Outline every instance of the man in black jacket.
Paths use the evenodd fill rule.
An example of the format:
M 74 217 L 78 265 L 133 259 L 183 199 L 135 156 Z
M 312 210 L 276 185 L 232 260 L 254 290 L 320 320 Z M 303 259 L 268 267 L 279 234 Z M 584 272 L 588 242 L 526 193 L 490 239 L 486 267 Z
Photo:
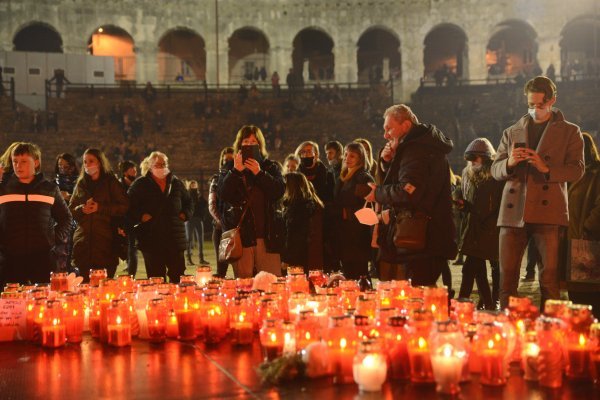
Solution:
M 39 147 L 31 143 L 18 143 L 11 154 L 14 173 L 0 184 L 0 288 L 4 288 L 4 283 L 13 282 L 24 284 L 31 283 L 48 282 L 52 271 L 66 268 L 66 243 L 71 231 L 72 217 L 57 186 L 44 178 L 40 172 L 41 154 Z
M 446 155 L 453 149 L 453 142 L 434 126 L 419 123 L 417 118 L 409 107 L 401 104 L 390 107 L 384 112 L 384 136 L 388 141 L 381 153 L 380 166 L 385 176 L 380 186 L 372 185 L 373 189 L 365 200 L 375 201 L 382 206 L 378 234 L 380 273 L 383 279 L 401 279 L 403 268 L 414 285 L 435 285 L 445 263 L 456 256 L 456 244 L 454 238 L 454 226 L 452 217 L 449 170 L 449 164 Z M 410 251 L 395 246 L 393 240 L 398 212 L 405 211 L 424 213 L 428 218 L 424 250 Z

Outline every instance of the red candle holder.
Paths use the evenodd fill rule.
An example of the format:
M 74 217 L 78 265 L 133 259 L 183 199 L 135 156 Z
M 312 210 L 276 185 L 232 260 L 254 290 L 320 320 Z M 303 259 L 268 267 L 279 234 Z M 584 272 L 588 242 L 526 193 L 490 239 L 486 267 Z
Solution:
M 433 322 L 433 313 L 428 309 L 419 309 L 412 312 L 412 316 L 409 320 L 409 332 L 408 351 L 411 371 L 410 378 L 413 383 L 435 383 L 431 361 L 429 343 L 429 338 Z
M 357 315 L 363 315 L 367 317 L 372 320 L 374 320 L 376 316 L 377 302 L 376 297 L 376 293 L 363 293 L 358 296 L 355 304 L 356 310 Z
M 565 323 L 568 322 L 567 309 L 568 306 L 572 305 L 572 302 L 568 300 L 547 299 L 544 305 L 544 315 L 548 317 L 558 318 L 564 321 Z
M 525 334 L 522 348 L 521 361 L 521 365 L 524 372 L 524 380 L 531 381 L 538 382 L 538 358 L 540 351 L 540 346 L 538 342 L 537 333 L 534 331 L 529 331 Z
M 68 278 L 68 274 L 65 272 L 50 272 L 50 283 L 52 291 L 61 292 L 69 290 Z
M 339 384 L 353 383 L 353 359 L 355 355 L 357 339 L 352 328 L 352 320 L 347 316 L 334 316 L 329 318 L 329 327 L 326 336 L 330 355 L 331 369 L 334 373 L 334 383 Z
M 108 342 L 108 310 L 113 299 L 116 299 L 120 291 L 116 280 L 107 278 L 100 281 L 99 291 L 100 321 L 100 340 L 105 343 Z
M 311 343 L 320 341 L 320 334 L 321 328 L 313 310 L 304 310 L 299 313 L 296 325 L 296 346 L 298 351 L 306 349 Z
M 215 344 L 221 342 L 228 332 L 228 318 L 227 309 L 219 294 L 204 293 L 202 297 L 202 307 L 201 305 L 202 314 L 200 320 L 201 331 L 205 341 L 209 344 Z
M 430 337 L 430 342 L 431 360 L 436 386 L 437 392 L 447 394 L 454 395 L 460 392 L 460 385 L 464 366 L 467 362 L 468 355 L 463 334 L 459 327 L 458 322 L 454 321 L 437 321 Z
M 149 301 L 146 307 L 146 314 L 148 326 L 148 332 L 151 343 L 161 343 L 166 340 L 167 332 L 167 309 L 163 298 L 154 298 Z
M 449 316 L 448 307 L 448 290 L 444 285 L 443 287 L 426 287 L 424 290 L 424 308 L 431 310 L 435 321 L 443 321 L 447 320 Z
M 451 299 L 451 319 L 458 321 L 461 326 L 464 330 L 465 325 L 473 322 L 475 306 L 475 303 L 471 299 L 463 298 L 457 299 Z
M 122 347 L 131 345 L 131 338 L 130 311 L 126 299 L 113 299 L 108 310 L 107 326 L 108 338 L 108 344 L 117 347 Z
M 84 325 L 85 314 L 84 309 L 85 305 L 82 293 L 67 293 L 64 297 L 65 300 L 64 305 L 64 317 L 66 328 L 66 340 L 70 343 L 81 343 Z
M 500 386 L 506 384 L 508 372 L 507 354 L 508 346 L 507 339 L 504 337 L 502 324 L 495 322 L 486 322 L 479 325 L 475 342 L 481 365 L 481 373 L 480 380 L 481 384 L 491 386 Z
M 388 372 L 391 380 L 410 379 L 410 361 L 408 351 L 409 332 L 407 325 L 408 318 L 405 316 L 394 316 L 389 318 L 388 327 L 385 337 L 385 347 L 387 351 L 388 362 L 390 367 Z
M 254 310 L 248 297 L 239 296 L 234 298 L 230 305 L 230 318 L 229 323 L 231 330 L 231 340 L 234 345 L 243 345 L 252 344 L 254 337 L 253 325 L 254 315 Z
M 196 327 L 199 323 L 199 304 L 198 299 L 195 293 L 195 283 L 180 283 L 178 287 L 178 292 L 175 297 L 175 312 L 177 317 L 178 327 L 178 339 L 185 341 L 195 340 L 197 336 Z
M 57 300 L 48 300 L 46 303 L 46 307 L 42 327 L 42 346 L 49 348 L 56 348 L 64 346 L 66 342 L 66 329 L 63 317 L 63 307 L 61 302 Z
M 195 273 L 195 275 L 194 279 L 197 285 L 202 287 L 206 285 L 212 278 L 212 270 L 210 266 L 208 265 L 197 266 Z
M 170 310 L 168 313 L 167 319 L 166 332 L 167 337 L 171 339 L 177 339 L 179 335 L 179 329 L 177 317 L 176 313 L 174 310 Z
M 46 307 L 47 298 L 43 298 L 29 299 L 26 308 L 26 339 L 34 343 L 41 344 L 42 342 L 42 326 L 44 319 L 44 315 Z
M 271 361 L 283 355 L 284 344 L 285 340 L 283 326 L 283 320 L 279 319 L 268 319 L 264 320 L 262 328 L 260 330 L 260 340 L 265 362 L 266 361 Z
M 591 344 L 588 335 L 580 332 L 579 335 L 569 334 L 567 341 L 567 357 L 566 374 L 568 378 L 575 379 L 590 379 L 590 362 L 591 350 L 590 346 Z
M 565 341 L 563 332 L 566 327 L 565 323 L 561 320 L 557 318 L 545 317 L 539 317 L 536 321 L 536 331 L 540 348 L 538 356 L 538 377 L 539 385 L 543 387 L 558 388 L 562 386 L 564 363 L 564 351 Z
M 100 282 L 108 277 L 106 269 L 91 269 L 89 275 L 89 282 L 90 286 L 95 287 L 96 287 L 100 286 Z
M 120 291 L 123 292 L 130 292 L 134 291 L 134 280 L 133 276 L 126 274 L 122 274 L 117 277 L 117 285 Z
M 590 372 L 593 384 L 597 387 L 600 386 L 600 323 L 593 323 L 590 328 L 590 358 L 591 368 Z

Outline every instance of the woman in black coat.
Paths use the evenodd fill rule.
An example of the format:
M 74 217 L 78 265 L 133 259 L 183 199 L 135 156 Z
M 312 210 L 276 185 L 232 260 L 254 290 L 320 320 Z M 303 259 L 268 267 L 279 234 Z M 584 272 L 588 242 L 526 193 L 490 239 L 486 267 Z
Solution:
M 319 158 L 319 148 L 317 143 L 311 141 L 307 141 L 300 144 L 296 149 L 295 154 L 300 160 L 299 171 L 305 175 L 309 182 L 311 182 L 315 190 L 317 195 L 323 203 L 327 203 L 331 201 L 333 195 L 334 181 L 331 171 L 323 164 Z
M 369 226 L 360 224 L 354 214 L 365 205 L 364 197 L 370 192 L 369 184 L 375 181 L 367 171 L 365 148 L 359 143 L 354 142 L 346 145 L 342 170 L 339 181 L 335 186 L 333 204 L 335 219 L 334 225 L 337 229 L 337 246 L 338 255 L 345 277 L 349 279 L 358 279 L 362 276 L 368 275 L 368 265 L 371 255 L 371 231 Z
M 83 162 L 84 168 L 78 180 L 69 204 L 73 217 L 78 224 L 73 237 L 72 265 L 77 268 L 86 283 L 89 278 L 89 270 L 97 268 L 106 268 L 109 277 L 114 277 L 119 262 L 119 258 L 115 246 L 115 237 L 118 233 L 114 220 L 125 215 L 129 205 L 129 200 L 122 186 L 112 171 L 109 163 L 104 154 L 98 149 L 87 149 L 83 155 Z
M 264 136 L 258 126 L 246 125 L 239 130 L 234 144 L 235 155 L 233 162 L 227 164 L 219 176 L 219 196 L 222 200 L 224 210 L 222 219 L 224 232 L 239 225 L 244 207 L 249 206 L 241 225 L 241 235 L 243 251 L 242 257 L 233 263 L 235 277 L 251 277 L 254 271 L 265 271 L 277 275 L 281 274 L 280 252 L 283 245 L 283 222 L 277 210 L 277 204 L 283 195 L 285 187 L 279 164 L 267 158 Z
M 296 172 L 291 172 L 285 175 L 286 191 L 283 197 L 283 217 L 285 225 L 285 245 L 281 255 L 282 262 L 292 266 L 303 266 L 306 274 L 311 269 L 323 269 L 323 204 L 316 194 L 312 185 L 303 174 Z
M 129 216 L 136 227 L 138 243 L 138 248 L 142 251 L 148 277 L 168 277 L 170 282 L 178 283 L 181 275 L 185 272 L 184 252 L 187 246 L 184 222 L 190 218 L 193 212 L 193 206 L 189 193 L 186 189 L 184 183 L 169 171 L 167 155 L 155 151 L 150 154 L 146 160 L 149 170 L 132 184 L 128 192 L 130 199 L 130 207 Z

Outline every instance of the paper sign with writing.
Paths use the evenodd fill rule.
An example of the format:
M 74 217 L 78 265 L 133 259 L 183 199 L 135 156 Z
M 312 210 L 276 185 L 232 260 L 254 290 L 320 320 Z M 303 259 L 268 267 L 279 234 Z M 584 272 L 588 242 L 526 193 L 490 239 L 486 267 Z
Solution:
M 0 341 L 15 340 L 24 340 L 26 329 L 26 299 L 0 299 Z

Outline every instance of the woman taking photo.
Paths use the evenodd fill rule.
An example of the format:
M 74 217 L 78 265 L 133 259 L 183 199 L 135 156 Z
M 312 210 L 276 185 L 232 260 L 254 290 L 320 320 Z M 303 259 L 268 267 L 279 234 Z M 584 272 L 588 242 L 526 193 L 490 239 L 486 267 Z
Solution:
M 187 246 L 184 222 L 190 218 L 193 212 L 193 206 L 189 193 L 185 187 L 184 183 L 171 173 L 168 167 L 168 157 L 163 153 L 156 151 L 150 154 L 142 164 L 143 175 L 134 181 L 129 190 L 130 206 L 129 216 L 135 226 L 139 248 L 142 252 L 148 277 L 168 277 L 171 283 L 178 283 L 185 270 L 184 252 Z
M 323 229 L 322 231 L 324 205 L 316 194 L 312 185 L 303 174 L 296 172 L 291 172 L 285 175 L 286 189 L 283 198 L 283 216 L 285 227 L 285 245 L 281 255 L 281 261 L 291 266 L 303 266 L 306 274 L 311 269 L 321 269 L 323 265 Z
M 114 247 L 117 228 L 113 223 L 113 219 L 124 216 L 128 210 L 129 202 L 125 191 L 113 173 L 110 165 L 104 153 L 97 149 L 92 148 L 85 151 L 83 155 L 83 167 L 69 203 L 69 207 L 77 225 L 73 238 L 72 265 L 78 269 L 85 282 L 89 280 L 89 269 L 106 268 L 109 277 L 114 277 L 119 260 L 118 255 Z
M 280 252 L 282 247 L 283 233 L 282 221 L 277 216 L 276 205 L 284 194 L 285 186 L 279 164 L 268 159 L 264 137 L 258 126 L 246 125 L 239 130 L 233 147 L 235 153 L 233 165 L 227 166 L 221 174 L 218 186 L 220 197 L 224 203 L 224 211 L 222 219 L 224 232 L 239 225 L 244 208 L 249 207 L 241 223 L 241 235 L 243 250 L 242 258 L 233 263 L 235 277 L 252 277 L 254 270 L 266 271 L 277 275 L 281 274 Z
M 349 279 L 358 279 L 362 276 L 368 276 L 368 265 L 371 255 L 371 231 L 369 226 L 360 224 L 354 213 L 365 205 L 364 197 L 369 194 L 370 188 L 368 184 L 375 181 L 367 171 L 366 158 L 366 153 L 361 143 L 353 142 L 345 146 L 342 170 L 339 181 L 335 187 L 333 204 L 335 212 L 335 225 L 337 229 L 337 245 L 338 257 L 341 263 L 344 276 Z

